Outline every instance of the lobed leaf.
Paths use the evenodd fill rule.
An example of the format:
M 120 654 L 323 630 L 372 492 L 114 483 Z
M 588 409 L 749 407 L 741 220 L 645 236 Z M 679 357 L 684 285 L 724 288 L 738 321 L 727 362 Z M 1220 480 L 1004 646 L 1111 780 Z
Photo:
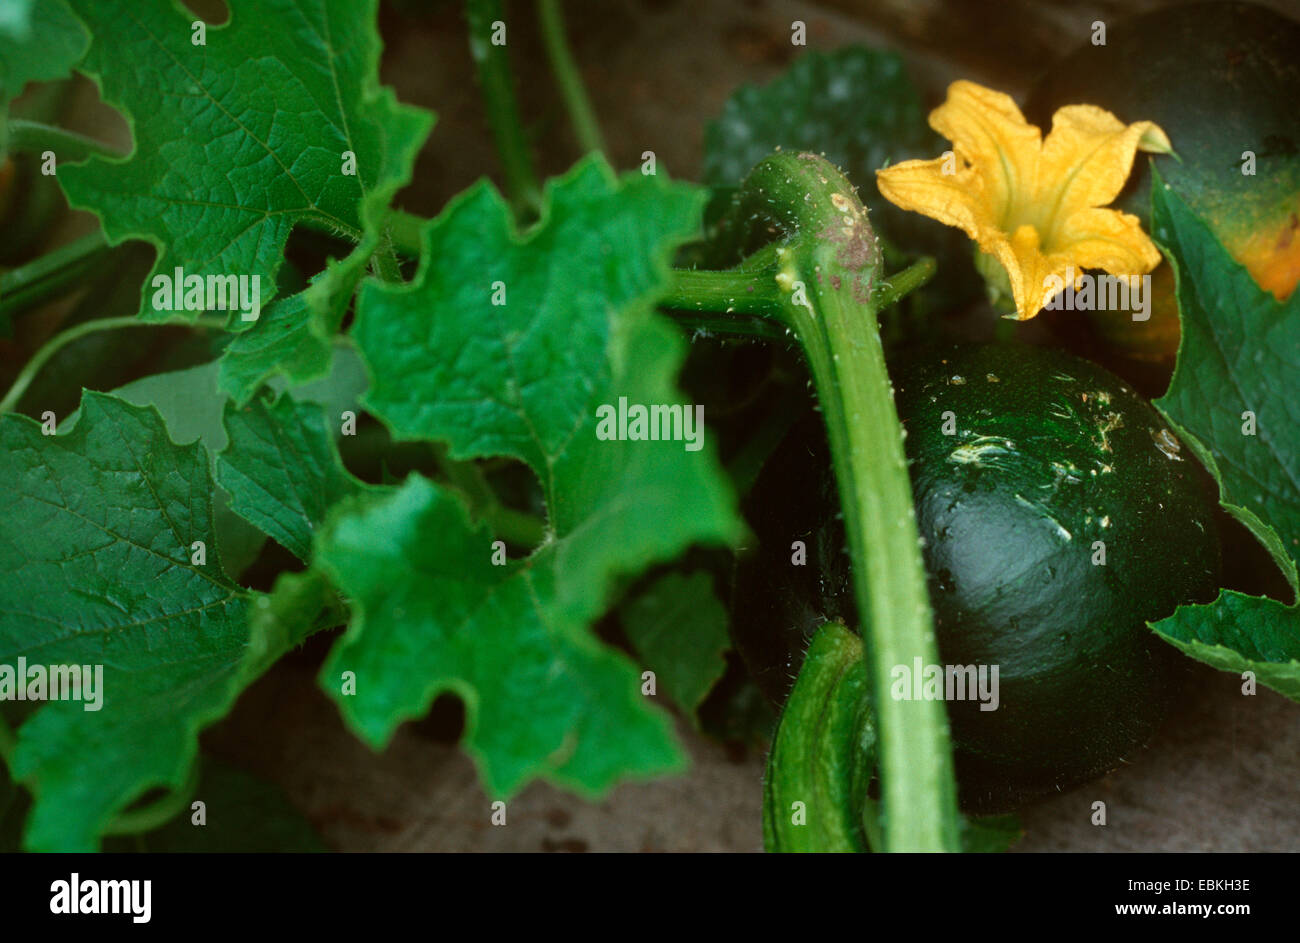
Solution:
M 10 101 L 19 96 L 27 83 L 34 81 L 50 81 L 67 77 L 85 53 L 90 39 L 85 28 L 63 0 L 13 0 L 0 8 L 0 117 Z
M 94 37 L 82 68 L 99 83 L 103 97 L 124 112 L 131 124 L 136 146 L 128 158 L 97 158 L 62 169 L 58 176 L 72 205 L 96 212 L 111 243 L 143 238 L 158 247 L 158 257 L 142 298 L 140 314 L 151 321 L 194 314 L 153 310 L 152 276 L 182 267 L 186 275 L 230 274 L 260 276 L 262 305 L 270 300 L 291 228 L 305 222 L 375 244 L 384 211 L 396 190 L 408 180 L 413 160 L 432 122 L 428 113 L 399 104 L 390 90 L 378 85 L 379 40 L 375 22 L 377 0 L 232 0 L 229 23 L 207 27 L 204 45 L 194 44 L 193 16 L 171 0 L 71 0 Z M 355 174 L 345 172 L 348 153 L 355 155 Z M 169 90 L 165 107 L 158 107 L 158 89 Z
M 80 701 L 53 701 L 39 708 L 20 728 L 12 760 L 12 774 L 36 793 L 24 843 L 32 850 L 93 850 L 113 815 L 154 786 L 180 787 L 197 752 L 196 737 L 203 726 L 224 714 L 248 678 L 244 669 L 249 595 L 225 577 L 213 533 L 212 486 L 207 455 L 200 444 L 173 445 L 156 410 L 133 406 L 115 397 L 86 392 L 75 429 L 63 435 L 45 436 L 35 421 L 11 414 L 0 420 L 0 664 L 103 666 L 102 709 L 88 711 Z M 206 563 L 193 563 L 193 542 L 206 542 Z
M 342 467 L 322 411 L 316 404 L 298 403 L 286 393 L 273 401 L 258 398 L 242 409 L 227 401 L 224 420 L 230 444 L 217 458 L 217 480 L 231 495 L 231 509 L 304 561 L 309 561 L 313 534 L 332 505 L 360 491 L 363 485 Z
M 603 441 L 596 436 L 598 406 L 617 403 L 674 404 L 681 400 L 672 383 L 684 355 L 680 339 L 649 307 L 665 284 L 671 249 L 697 231 L 701 194 L 692 188 L 635 175 L 618 182 L 601 159 L 593 157 L 550 185 L 541 221 L 527 233 L 517 233 L 503 199 L 487 184 L 475 186 L 426 227 L 421 269 L 411 286 L 364 285 L 353 335 L 372 376 L 365 403 L 399 438 L 444 440 L 457 460 L 503 454 L 524 460 L 539 477 L 547 503 L 549 539 L 525 561 L 493 567 L 490 535 L 439 487 L 413 478 L 393 497 L 355 501 L 329 523 L 316 548 L 319 560 L 356 608 L 352 626 L 331 655 L 321 680 L 354 728 L 372 745 L 383 745 L 401 720 L 423 714 L 438 691 L 453 690 L 465 700 L 469 717 L 466 742 L 492 792 L 507 795 L 538 775 L 585 792 L 601 792 L 620 777 L 678 768 L 682 759 L 665 716 L 644 704 L 638 673 L 626 658 L 597 643 L 587 629 L 609 604 L 617 578 L 676 555 L 693 541 L 730 541 L 741 531 L 732 497 L 710 448 L 687 451 L 681 441 Z M 342 694 L 342 671 L 356 672 L 356 695 Z
M 711 575 L 704 570 L 689 574 L 671 573 L 658 579 L 621 608 L 621 620 L 632 645 L 647 669 L 655 671 L 659 684 L 676 705 L 693 719 L 698 708 L 726 671 L 725 653 L 731 648 L 727 627 L 727 611 L 715 594 Z
M 1291 393 L 1300 386 L 1300 292 L 1281 302 L 1259 287 L 1246 269 L 1234 261 L 1209 229 L 1154 171 L 1152 233 L 1173 266 L 1183 334 L 1175 373 L 1168 392 L 1154 403 L 1219 483 L 1221 505 L 1262 540 L 1294 589 L 1300 588 L 1295 564 L 1300 557 L 1300 410 Z M 1173 616 L 1152 624 L 1156 631 L 1191 656 L 1226 671 L 1254 671 L 1259 681 L 1300 700 L 1300 606 L 1225 591 L 1210 605 L 1180 607 Z

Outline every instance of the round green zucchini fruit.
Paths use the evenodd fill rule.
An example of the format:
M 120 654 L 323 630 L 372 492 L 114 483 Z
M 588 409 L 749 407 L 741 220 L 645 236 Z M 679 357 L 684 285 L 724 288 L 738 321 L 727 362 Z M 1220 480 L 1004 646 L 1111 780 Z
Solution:
M 1165 7 L 1108 25 L 1104 46 L 1088 42 L 1050 68 L 1031 93 L 1025 108 L 1026 117 L 1047 132 L 1055 109 L 1072 104 L 1091 104 L 1107 109 L 1123 121 L 1153 120 L 1168 134 L 1178 158 L 1157 158 L 1161 176 L 1208 224 L 1235 259 L 1246 267 L 1261 286 L 1284 301 L 1300 280 L 1300 54 L 1300 23 L 1268 8 L 1249 3 L 1217 2 Z M 1167 264 L 1152 273 L 1153 300 L 1149 320 L 1134 322 L 1128 312 L 1095 312 L 1089 315 L 1095 329 L 1111 346 L 1137 359 L 1170 360 L 1177 351 L 1179 330 L 1173 280 Z M 1128 184 L 1115 205 L 1139 218 L 1149 232 L 1151 174 L 1146 157 L 1139 155 Z
M 1070 355 L 1041 348 L 991 345 L 940 348 L 912 354 L 890 366 L 903 423 L 941 665 L 998 667 L 997 707 L 982 711 L 978 699 L 948 700 L 962 805 L 980 812 L 1004 811 L 1034 797 L 1078 784 L 1117 766 L 1147 742 L 1164 713 L 1180 656 L 1146 626 L 1184 603 L 1211 598 L 1218 584 L 1219 555 L 1211 497 L 1193 461 L 1152 407 L 1108 371 Z M 745 504 L 760 544 L 738 565 L 732 622 L 735 644 L 764 692 L 780 704 L 799 666 L 809 635 L 827 618 L 857 626 L 842 519 L 818 414 L 801 424 L 774 455 Z M 798 566 L 796 540 L 806 545 L 806 564 Z

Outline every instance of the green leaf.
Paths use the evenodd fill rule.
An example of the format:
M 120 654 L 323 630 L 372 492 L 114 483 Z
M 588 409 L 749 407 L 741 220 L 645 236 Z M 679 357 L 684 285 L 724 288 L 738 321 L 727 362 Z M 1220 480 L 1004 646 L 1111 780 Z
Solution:
M 186 276 L 216 274 L 260 276 L 262 304 L 270 300 L 290 230 L 304 221 L 348 235 L 357 242 L 376 237 L 389 200 L 409 178 L 414 157 L 432 124 L 429 114 L 400 104 L 377 80 L 380 44 L 375 23 L 375 0 L 232 0 L 229 23 L 207 29 L 205 46 L 192 44 L 192 14 L 170 0 L 71 0 L 94 37 L 82 68 L 98 82 L 104 99 L 124 112 L 134 128 L 135 149 L 127 159 L 98 158 L 60 170 L 59 178 L 72 204 L 99 214 L 111 243 L 133 238 L 151 241 L 159 251 L 152 275 L 183 268 Z M 141 301 L 141 317 L 166 321 L 177 313 L 153 310 L 148 286 Z M 356 174 L 344 174 L 345 153 L 355 154 Z M 166 107 L 158 107 L 157 89 L 174 89 Z
M 200 442 L 210 459 L 227 446 L 227 435 L 222 422 L 222 410 L 225 399 L 217 387 L 217 364 L 213 362 L 190 368 L 143 377 L 113 391 L 113 395 L 137 406 L 154 406 L 161 416 L 171 440 L 178 443 Z M 218 486 L 212 496 L 215 539 L 228 573 L 237 577 L 255 560 L 265 543 L 265 535 L 231 508 L 229 492 Z M 65 429 L 77 421 L 79 413 L 73 413 L 63 425 Z
M 621 608 L 622 621 L 629 640 L 643 661 L 643 668 L 655 671 L 658 683 L 675 704 L 694 719 L 696 710 L 726 670 L 725 653 L 730 647 L 727 625 L 727 612 L 715 594 L 710 573 L 700 571 L 687 575 L 672 573 L 661 578 Z
M 309 561 L 313 533 L 333 504 L 358 492 L 363 485 L 342 467 L 322 411 L 318 405 L 296 402 L 286 393 L 272 402 L 262 397 L 239 409 L 228 401 L 224 415 L 230 445 L 217 457 L 217 479 L 231 496 L 231 508 L 304 561 Z
M 138 406 L 151 406 L 157 409 L 172 440 L 178 443 L 186 443 L 198 440 L 210 455 L 214 455 L 226 447 L 228 440 L 222 420 L 225 397 L 216 389 L 217 363 L 210 362 L 193 367 L 142 377 L 112 391 L 112 395 Z M 65 430 L 79 417 L 80 413 L 75 413 L 62 425 Z
M 617 578 L 675 556 L 694 541 L 730 541 L 741 532 L 733 498 L 710 448 L 689 452 L 683 442 L 598 440 L 596 410 L 603 403 L 675 404 L 681 400 L 672 383 L 683 357 L 683 341 L 649 306 L 666 281 L 668 254 L 698 229 L 699 191 L 638 174 L 618 183 L 601 159 L 593 157 L 550 185 L 541 223 L 520 236 L 501 197 L 488 185 L 474 186 L 425 229 L 422 266 L 413 285 L 394 288 L 368 282 L 363 287 L 354 335 L 373 380 L 365 403 L 399 438 L 444 440 L 457 460 L 500 454 L 521 458 L 539 475 L 548 507 L 550 539 L 516 569 L 491 567 L 488 531 L 468 528 L 461 508 L 432 486 L 409 482 L 397 496 L 336 520 L 316 552 L 361 614 L 332 655 L 322 680 L 354 727 L 373 745 L 383 744 L 401 719 L 421 715 L 439 690 L 453 688 L 465 699 L 471 719 L 466 741 L 492 791 L 507 794 L 539 774 L 582 791 L 599 792 L 621 777 L 674 768 L 681 762 L 665 717 L 645 704 L 629 660 L 597 644 L 587 628 L 607 607 Z M 356 696 L 340 695 L 339 671 L 357 670 Z M 363 556 L 375 558 L 373 584 L 360 585 Z M 504 286 L 506 304 L 493 305 L 494 281 Z
M 262 315 L 255 329 L 236 334 L 220 360 L 220 386 L 239 406 L 249 401 L 264 382 L 276 375 L 283 375 L 293 382 L 300 382 L 324 375 L 329 369 L 332 353 L 329 331 L 309 310 L 307 292 L 303 291 L 276 301 Z M 341 317 L 332 323 L 335 331 Z
M 669 250 L 697 231 L 701 194 L 695 188 L 635 174 L 618 183 L 602 159 L 591 157 L 549 184 L 542 222 L 521 236 L 515 232 L 509 207 L 486 181 L 472 186 L 425 228 L 421 270 L 412 286 L 363 285 L 353 334 L 370 369 L 372 384 L 364 403 L 400 437 L 448 440 L 455 459 L 506 454 L 526 461 L 548 485 L 552 465 L 588 426 L 594 429 L 595 392 L 603 393 L 619 357 L 632 352 L 623 333 L 649 314 L 647 304 L 665 283 Z M 616 316 L 635 307 L 637 318 Z
M 359 415 L 361 396 L 368 386 L 365 367 L 353 346 L 343 338 L 335 338 L 332 348 L 332 361 L 328 373 L 321 377 L 292 387 L 283 377 L 273 377 L 267 384 L 274 393 L 290 388 L 294 397 L 299 403 L 315 403 L 321 406 L 328 418 L 341 422 L 344 412 L 350 411 Z
M 1153 169 L 1152 234 L 1174 268 L 1183 336 L 1170 390 L 1154 404 L 1219 483 L 1221 505 L 1252 531 L 1268 549 L 1294 589 L 1300 588 L 1295 563 L 1300 554 L 1300 415 L 1293 392 L 1300 388 L 1300 292 L 1281 304 L 1264 291 Z M 1300 700 L 1300 605 L 1285 606 L 1270 600 L 1224 591 L 1212 605 L 1180 607 L 1173 616 L 1152 625 L 1156 631 L 1191 656 L 1227 671 L 1254 671 L 1259 681 Z
M 377 240 L 369 239 L 342 262 L 331 261 L 307 289 L 273 303 L 260 319 L 256 328 L 236 335 L 221 358 L 219 386 L 239 405 L 246 403 L 263 383 L 274 377 L 283 377 L 291 384 L 299 384 L 327 375 L 334 359 L 333 337 L 339 329 L 356 286 L 365 272 L 365 266 L 378 244 Z
M 311 826 L 290 803 L 279 788 L 257 777 L 204 757 L 201 781 L 193 797 L 205 805 L 206 825 L 194 825 L 188 810 L 162 827 L 138 836 L 120 836 L 107 840 L 105 850 L 111 852 L 196 853 L 297 853 L 323 852 L 327 850 Z
M 1272 599 L 1251 596 L 1234 591 L 1224 591 L 1212 605 L 1182 607 L 1171 617 L 1154 624 L 1156 631 L 1186 654 L 1218 669 L 1238 674 L 1251 670 L 1260 682 L 1294 700 L 1300 701 L 1300 619 L 1294 606 L 1288 607 Z
M 786 72 L 765 86 L 742 86 L 730 96 L 720 116 L 705 129 L 704 181 L 712 187 L 738 187 L 751 168 L 774 150 L 808 150 L 823 154 L 861 190 L 861 198 L 873 210 L 884 205 L 874 185 L 874 172 L 887 164 L 914 157 L 930 157 L 935 139 L 927 124 L 919 93 L 909 78 L 903 58 L 896 53 L 851 46 L 828 53 L 813 51 L 802 54 Z
M 34 850 L 92 850 L 113 815 L 153 786 L 180 787 L 196 754 L 198 730 L 225 712 L 248 677 L 242 668 L 246 645 L 248 596 L 224 575 L 213 536 L 212 487 L 208 458 L 200 444 L 173 445 L 156 410 L 136 407 L 112 396 L 85 392 L 76 428 L 63 435 L 45 436 L 35 421 L 11 414 L 0 421 L 0 600 L 0 664 L 86 665 L 103 667 L 101 710 L 89 711 L 77 700 L 50 701 L 22 725 L 11 762 L 15 778 L 31 787 L 37 799 L 28 821 L 25 846 Z M 206 564 L 192 563 L 192 543 L 207 542 Z
M 285 653 L 297 647 L 316 631 L 344 624 L 346 620 L 346 613 L 328 581 L 318 570 L 311 569 L 300 573 L 280 573 L 270 595 L 258 595 L 251 607 L 249 619 L 250 638 L 247 659 L 251 671 L 258 672 L 272 663 Z
M 1295 558 L 1300 555 L 1300 410 L 1292 393 L 1300 382 L 1300 292 L 1282 304 L 1260 288 L 1245 268 L 1234 261 L 1205 224 L 1157 176 L 1153 196 L 1153 235 L 1174 265 L 1183 331 L 1178 363 L 1168 392 L 1154 404 L 1178 426 L 1221 484 L 1222 503 L 1269 547 L 1295 587 Z M 1247 411 L 1255 416 L 1255 435 L 1244 434 Z
M 63 0 L 12 0 L 0 6 L 0 120 L 9 102 L 21 94 L 25 85 L 33 81 L 50 81 L 66 77 L 85 53 L 90 38 L 85 28 Z
M 114 394 L 136 405 L 157 407 L 173 441 L 188 442 L 198 438 L 212 458 L 227 450 L 229 439 L 223 417 L 235 408 L 218 387 L 218 372 L 224 362 L 216 361 L 196 367 L 142 378 L 116 390 Z M 314 410 L 312 428 L 323 427 L 319 407 L 323 407 L 328 415 L 339 416 L 345 409 L 358 410 L 358 396 L 365 387 L 364 369 L 352 348 L 340 343 L 330 348 L 330 370 L 323 378 L 293 389 L 297 410 Z M 262 521 L 249 519 L 243 509 L 231 507 L 231 493 L 219 485 L 213 493 L 216 538 L 229 574 L 238 575 L 255 559 L 265 542 L 266 531 L 261 528 Z M 265 479 L 260 470 L 252 470 L 241 479 L 246 488 L 256 489 L 256 483 Z M 288 385 L 282 377 L 273 377 L 268 385 L 273 392 L 281 392 Z M 214 461 L 214 474 L 222 475 L 219 463 Z M 320 444 L 316 443 L 317 455 L 325 455 Z M 239 453 L 250 444 L 246 436 Z M 271 435 L 264 423 L 260 433 Z M 63 424 L 75 422 L 76 413 Z M 330 468 L 330 462 L 318 467 Z
M 490 796 L 508 797 L 530 778 L 540 774 L 590 793 L 600 793 L 622 777 L 682 769 L 683 760 L 674 743 L 667 715 L 643 704 L 638 670 L 623 656 L 599 644 L 565 606 L 557 589 L 564 579 L 561 550 L 553 544 L 523 562 L 494 566 L 491 534 L 486 527 L 472 525 L 458 497 L 418 476 L 412 476 L 399 491 L 349 501 L 332 516 L 316 542 L 317 561 L 353 603 L 353 624 L 331 653 L 320 679 L 359 734 L 376 747 L 384 745 L 400 720 L 422 715 L 438 692 L 451 689 L 466 701 L 465 747 L 475 758 Z M 343 693 L 344 672 L 355 673 L 356 694 Z

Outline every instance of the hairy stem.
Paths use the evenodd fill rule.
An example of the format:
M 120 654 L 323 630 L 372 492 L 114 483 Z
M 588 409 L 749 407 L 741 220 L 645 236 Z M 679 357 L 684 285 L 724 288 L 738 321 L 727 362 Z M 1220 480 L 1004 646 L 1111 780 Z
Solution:
M 686 330 L 704 335 L 714 334 L 744 336 L 773 340 L 788 336 L 789 331 L 778 323 L 761 315 L 744 313 L 670 310 L 668 313 L 676 323 Z
M 606 149 L 598 121 L 567 41 L 560 0 L 539 0 L 538 9 L 542 36 L 553 73 L 582 150 L 587 153 L 594 151 L 605 153 Z
M 884 807 L 882 845 L 888 851 L 942 851 L 959 849 L 959 819 L 944 705 L 939 701 L 895 700 L 888 695 L 893 666 L 937 662 L 937 653 L 906 461 L 876 317 L 880 256 L 867 216 L 849 183 L 822 157 L 782 152 L 766 158 L 748 175 L 734 209 L 739 225 L 774 224 L 795 237 L 776 251 L 781 267 L 774 279 L 783 296 L 783 320 L 796 332 L 805 351 L 827 427 L 853 563 L 853 578 L 880 741 L 878 754 Z
M 467 0 L 470 48 L 485 99 L 487 114 L 502 163 L 507 190 L 519 215 L 537 215 L 541 205 L 541 190 L 528 143 L 525 137 L 515 94 L 506 45 L 493 45 L 494 22 L 505 23 L 501 0 Z
M 748 315 L 767 315 L 780 309 L 781 295 L 772 279 L 759 277 L 753 272 L 733 271 L 673 270 L 671 282 L 666 292 L 658 301 L 659 306 L 687 311 L 733 312 Z
M 377 277 L 384 282 L 393 283 L 400 283 L 402 279 L 400 268 L 392 240 L 386 237 L 381 239 L 379 246 L 371 258 L 371 263 Z
M 421 230 L 430 220 L 401 210 L 392 210 L 387 217 L 387 230 L 395 249 L 405 255 L 417 257 L 421 254 L 422 248 Z
M 905 296 L 928 282 L 936 274 L 937 267 L 934 258 L 926 256 L 919 259 L 907 268 L 874 285 L 872 289 L 872 303 L 878 311 L 894 305 Z
M 764 846 L 768 852 L 868 852 L 859 810 L 866 795 L 874 760 L 874 729 L 869 715 L 867 679 L 863 664 L 861 640 L 842 624 L 834 622 L 823 625 L 812 638 L 804 662 L 783 710 L 773 741 L 764 780 Z M 794 825 L 788 812 L 796 801 L 804 804 L 808 821 Z

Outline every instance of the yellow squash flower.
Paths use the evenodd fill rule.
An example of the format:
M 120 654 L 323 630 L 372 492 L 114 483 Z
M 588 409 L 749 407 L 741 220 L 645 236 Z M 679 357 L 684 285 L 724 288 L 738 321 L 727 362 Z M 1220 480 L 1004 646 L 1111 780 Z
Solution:
M 1135 216 L 1104 207 L 1116 198 L 1129 175 L 1136 150 L 1167 153 L 1172 149 L 1165 133 L 1149 120 L 1126 125 L 1108 111 L 1092 105 L 1071 105 L 1055 111 L 1051 131 L 1044 140 L 1038 127 L 1029 124 L 1010 96 L 964 80 L 950 84 L 946 101 L 929 115 L 929 125 L 953 143 L 953 154 L 930 160 L 912 160 L 877 171 L 878 188 L 884 197 L 905 210 L 918 212 L 963 230 L 1004 269 L 1019 320 L 1034 317 L 1070 277 L 1077 289 L 1084 269 L 1101 269 L 1115 276 L 1146 274 L 1162 258 Z

